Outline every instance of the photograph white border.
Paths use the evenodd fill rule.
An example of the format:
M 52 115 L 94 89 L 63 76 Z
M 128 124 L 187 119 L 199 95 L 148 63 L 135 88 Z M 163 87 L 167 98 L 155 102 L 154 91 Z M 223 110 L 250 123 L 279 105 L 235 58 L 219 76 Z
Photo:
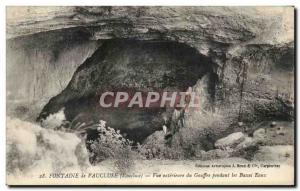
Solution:
M 0 3 L 0 40 L 0 50 L 1 54 L 0 59 L 1 59 L 0 68 L 0 120 L 1 126 L 0 139 L 1 143 L 0 152 L 0 163 L 1 175 L 0 190 L 4 191 L 10 189 L 5 183 L 6 172 L 5 171 L 6 161 L 5 163 L 6 155 L 5 151 L 6 145 L 5 139 L 6 119 L 6 107 L 5 103 L 6 93 L 6 45 L 6 27 L 5 14 L 6 6 L 19 6 L 23 5 L 34 6 L 70 6 L 75 5 L 88 6 L 123 5 L 132 5 L 139 6 L 143 5 L 148 6 L 196 6 L 290 6 L 294 6 L 299 9 L 300 5 L 300 0 L 248 0 L 240 1 L 242 0 L 209 0 L 205 1 L 189 0 L 153 0 L 149 1 L 133 0 L 81 0 L 83 1 L 75 0 L 1 0 Z M 132 188 L 117 188 L 115 189 L 132 190 Z M 297 85 L 297 89 L 299 89 L 300 84 L 298 76 Z M 77 188 L 75 190 L 87 190 L 83 187 Z M 59 187 L 55 190 L 65 190 L 66 188 Z M 27 190 L 30 188 L 18 188 L 18 190 Z M 297 96 L 297 109 L 298 107 L 299 93 Z M 220 188 L 209 188 L 209 190 L 217 190 Z M 299 128 L 297 131 L 297 140 L 299 137 Z M 299 27 L 299 19 L 296 19 L 297 25 Z M 157 190 L 161 190 L 164 188 L 151 188 Z M 297 66 L 297 74 L 299 74 L 299 66 Z M 259 188 L 256 190 L 265 190 L 265 188 Z M 299 48 L 297 48 L 297 55 L 299 55 Z M 297 146 L 297 153 L 299 153 L 299 146 Z M 103 190 L 107 190 L 110 188 L 100 188 Z M 297 112 L 297 120 L 299 117 L 299 112 Z M 175 188 L 167 188 L 167 190 L 172 190 Z M 299 183 L 299 174 L 298 177 L 297 183 Z M 73 187 L 67 189 L 75 189 Z M 92 189 L 100 189 L 96 187 Z M 182 190 L 186 188 L 178 188 Z M 297 34 L 300 33 L 298 29 Z

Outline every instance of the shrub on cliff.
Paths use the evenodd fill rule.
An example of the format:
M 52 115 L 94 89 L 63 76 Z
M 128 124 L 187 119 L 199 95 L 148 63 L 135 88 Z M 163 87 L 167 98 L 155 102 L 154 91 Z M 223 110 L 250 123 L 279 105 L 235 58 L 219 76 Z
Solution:
M 87 141 L 90 149 L 90 160 L 93 165 L 96 165 L 102 161 L 108 159 L 113 159 L 115 160 L 114 164 L 117 169 L 122 173 L 124 173 L 132 167 L 134 163 L 134 159 L 137 159 L 139 155 L 137 150 L 133 148 L 133 143 L 129 140 L 124 138 L 119 132 L 112 128 L 107 126 L 105 121 L 100 120 L 97 126 L 98 138 L 95 140 Z

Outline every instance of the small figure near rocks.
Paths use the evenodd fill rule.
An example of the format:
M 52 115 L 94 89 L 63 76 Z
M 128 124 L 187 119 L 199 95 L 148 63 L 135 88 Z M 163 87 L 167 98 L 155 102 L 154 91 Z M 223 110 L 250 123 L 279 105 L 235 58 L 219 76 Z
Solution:
M 164 124 L 163 126 L 163 131 L 166 136 L 167 133 L 167 128 Z
M 152 148 L 152 154 L 155 158 L 157 156 L 157 152 L 156 148 Z
M 255 132 L 254 130 L 253 137 L 253 138 L 257 140 L 262 141 L 266 138 L 266 130 L 262 128 L 257 129 Z
M 153 154 L 151 152 L 148 157 L 149 160 L 153 159 Z
M 253 138 L 247 136 L 246 138 L 245 136 L 245 140 L 236 146 L 236 149 L 243 149 L 248 147 L 253 146 L 257 143 L 256 142 Z
M 281 126 L 277 128 L 276 133 L 278 135 L 285 135 L 284 129 L 285 128 Z
M 277 124 L 274 120 L 270 125 L 272 128 L 276 126 Z

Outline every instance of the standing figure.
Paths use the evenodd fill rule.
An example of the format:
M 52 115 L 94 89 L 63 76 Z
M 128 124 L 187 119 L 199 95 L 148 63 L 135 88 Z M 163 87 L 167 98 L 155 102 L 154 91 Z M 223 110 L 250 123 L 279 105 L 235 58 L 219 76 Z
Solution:
M 191 99 L 191 95 L 192 89 L 193 88 L 189 87 L 185 95 L 184 99 L 184 103 L 183 107 L 177 107 L 179 104 L 176 103 L 176 107 L 174 109 L 170 119 L 169 119 L 165 116 L 164 115 L 165 125 L 163 125 L 163 130 L 165 134 L 165 138 L 167 141 L 167 143 L 171 143 L 172 136 L 177 132 L 178 132 L 180 128 L 184 128 L 185 126 L 185 120 L 186 112 L 187 114 L 189 107 L 188 109 Z M 169 132 L 167 127 L 171 128 L 170 129 Z

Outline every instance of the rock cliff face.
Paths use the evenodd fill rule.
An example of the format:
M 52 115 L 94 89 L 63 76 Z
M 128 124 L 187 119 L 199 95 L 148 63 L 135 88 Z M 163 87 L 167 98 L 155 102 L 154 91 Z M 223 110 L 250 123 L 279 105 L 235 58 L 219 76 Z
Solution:
M 117 39 L 113 40 L 106 40 L 98 50 L 78 68 L 66 89 L 57 96 L 52 99 L 44 108 L 38 120 L 45 118 L 50 113 L 55 113 L 60 108 L 65 108 L 66 119 L 75 119 L 80 114 L 84 113 L 89 117 L 83 121 L 87 122 L 90 120 L 97 121 L 101 119 L 109 122 L 111 126 L 120 129 L 129 128 L 125 133 L 131 138 L 138 139 L 150 135 L 154 130 L 161 129 L 163 124 L 162 117 L 158 117 L 165 111 L 165 108 L 101 108 L 99 104 L 99 93 L 107 91 L 128 91 L 151 92 L 175 91 L 182 92 L 193 86 L 200 79 L 206 74 L 212 74 L 212 62 L 208 57 L 201 55 L 194 49 L 181 43 L 162 41 L 142 41 L 132 40 Z M 138 128 L 137 135 L 132 135 L 132 129 Z
M 72 7 L 30 8 L 18 7 L 8 9 L 8 19 L 7 30 L 8 44 L 12 46 L 12 52 L 18 50 L 22 51 L 33 47 L 44 52 L 49 52 L 51 63 L 58 64 L 57 58 L 63 58 L 62 66 L 69 64 L 68 59 L 73 60 L 72 56 L 64 55 L 66 45 L 77 47 L 87 43 L 87 52 L 77 51 L 76 63 L 66 74 L 58 75 L 57 79 L 65 82 L 71 79 L 68 85 L 64 82 L 62 92 L 56 91 L 46 92 L 49 97 L 59 94 L 51 99 L 42 110 L 38 120 L 65 107 L 67 119 L 72 121 L 77 115 L 85 112 L 98 114 L 93 106 L 95 102 L 94 96 L 97 90 L 114 87 L 137 88 L 151 90 L 158 88 L 172 88 L 182 90 L 194 85 L 205 75 L 209 75 L 207 99 L 211 108 L 221 111 L 234 120 L 229 123 L 240 121 L 250 122 L 271 119 L 292 120 L 294 113 L 293 99 L 294 93 L 294 23 L 293 18 L 294 11 L 292 7 L 279 8 L 275 7 L 129 7 Z M 154 128 L 153 123 L 161 111 L 136 113 L 126 111 L 121 113 L 117 110 L 113 120 L 108 118 L 108 122 L 112 122 L 124 117 L 125 121 L 120 120 L 118 126 Z M 40 70 L 37 70 L 35 76 L 41 75 Z M 105 112 L 101 112 L 102 118 L 106 116 Z M 144 130 L 147 135 L 153 131 Z M 27 53 L 27 57 L 31 57 L 33 53 Z M 13 14 L 15 8 L 20 10 Z M 32 65 L 40 65 L 36 62 Z M 160 126 L 156 122 L 154 126 Z M 149 126 L 138 122 L 149 124 Z M 11 73 L 11 77 L 16 75 Z
M 7 174 L 10 176 L 32 176 L 34 177 L 37 171 L 41 171 L 52 173 L 58 173 L 65 170 L 66 172 L 77 170 L 79 171 L 85 169 L 90 166 L 88 159 L 88 153 L 84 143 L 76 135 L 72 133 L 58 132 L 50 129 L 46 129 L 34 124 L 15 119 L 7 118 Z

